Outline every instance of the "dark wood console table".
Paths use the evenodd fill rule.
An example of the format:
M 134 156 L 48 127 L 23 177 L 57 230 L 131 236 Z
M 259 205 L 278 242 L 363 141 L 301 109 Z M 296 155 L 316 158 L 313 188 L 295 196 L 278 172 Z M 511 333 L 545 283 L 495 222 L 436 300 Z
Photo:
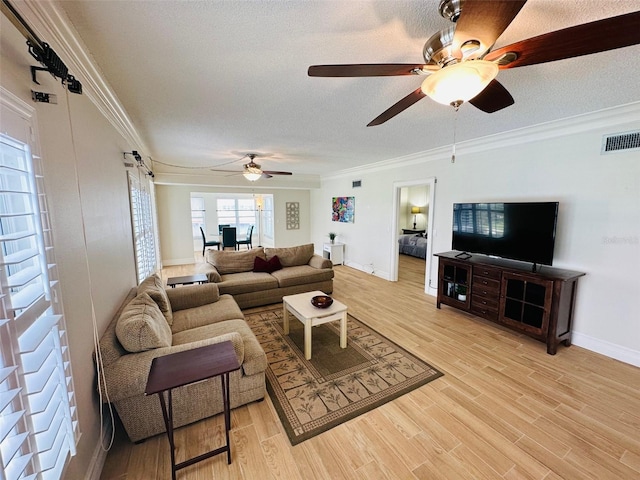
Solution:
M 546 343 L 548 353 L 552 355 L 556 353 L 558 344 L 563 343 L 568 347 L 571 343 L 571 330 L 578 279 L 586 273 L 544 266 L 540 267 L 536 272 L 531 272 L 531 267 L 524 263 L 473 254 L 468 258 L 456 258 L 461 252 L 452 251 L 436 254 L 439 258 L 437 308 L 443 304 L 460 309 L 518 331 Z
M 231 464 L 231 456 L 229 436 L 230 424 L 229 373 L 240 368 L 233 346 L 229 340 L 218 344 L 214 344 L 163 356 L 154 358 L 152 362 L 145 391 L 145 395 L 158 394 L 162 410 L 171 451 L 172 480 L 176 480 L 176 471 L 221 453 L 227 452 L 227 462 Z M 172 389 L 207 379 L 220 376 L 223 396 L 226 445 L 177 464 L 175 462 L 175 449 L 173 425 Z M 165 390 L 169 399 L 165 401 Z
M 424 229 L 406 229 L 402 228 L 403 234 L 422 234 L 426 232 L 426 230 Z

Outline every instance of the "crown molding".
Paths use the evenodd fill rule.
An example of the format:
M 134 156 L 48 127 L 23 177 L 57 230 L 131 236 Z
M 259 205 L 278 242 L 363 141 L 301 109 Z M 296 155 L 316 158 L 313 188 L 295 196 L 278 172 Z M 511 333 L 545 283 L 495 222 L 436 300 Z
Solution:
M 65 14 L 55 2 L 48 1 L 27 0 L 18 2 L 12 2 L 12 5 L 41 40 L 51 45 L 61 59 L 65 62 L 71 74 L 83 84 L 83 92 L 115 129 L 130 143 L 131 147 L 148 155 L 148 148 L 137 131 L 132 121 L 97 65 L 89 53 L 87 48 Z
M 456 144 L 456 154 L 458 158 L 464 155 L 530 143 L 580 133 L 636 123 L 640 117 L 640 101 L 589 113 L 517 129 L 462 142 Z M 364 171 L 370 173 L 411 166 L 437 160 L 447 159 L 451 158 L 452 146 L 448 145 L 370 164 L 334 172 L 328 175 L 323 175 L 322 180 L 336 179 L 348 176 L 361 175 Z

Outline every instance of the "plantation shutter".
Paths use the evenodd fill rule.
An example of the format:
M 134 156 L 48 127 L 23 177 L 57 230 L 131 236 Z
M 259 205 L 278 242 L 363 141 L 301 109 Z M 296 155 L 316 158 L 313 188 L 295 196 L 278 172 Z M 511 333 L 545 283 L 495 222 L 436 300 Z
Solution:
M 3 480 L 31 479 L 58 480 L 69 456 L 74 455 L 78 432 L 76 405 L 62 303 L 42 173 L 40 157 L 32 156 L 29 146 L 0 133 L 0 437 L 0 462 Z
M 129 172 L 128 177 L 132 225 L 134 242 L 134 248 L 136 264 L 138 283 L 140 283 L 148 276 L 155 272 L 157 267 L 155 235 L 153 219 L 152 200 L 150 191 L 133 175 Z

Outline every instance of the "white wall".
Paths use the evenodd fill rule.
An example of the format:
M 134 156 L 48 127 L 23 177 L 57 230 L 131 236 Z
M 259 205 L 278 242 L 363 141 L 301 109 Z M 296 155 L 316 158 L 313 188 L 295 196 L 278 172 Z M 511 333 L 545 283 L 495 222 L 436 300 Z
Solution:
M 82 479 L 101 466 L 96 464 L 97 458 L 104 454 L 100 449 L 100 420 L 93 357 L 92 303 L 98 332 L 102 333 L 128 291 L 136 282 L 127 188 L 126 170 L 123 165 L 123 152 L 133 148 L 111 125 L 89 99 L 89 94 L 79 95 L 68 93 L 59 82 L 46 73 L 37 74 L 41 85 L 32 84 L 29 66 L 37 63 L 28 53 L 25 40 L 2 14 L 0 56 L 2 65 L 0 83 L 13 94 L 35 107 L 45 174 L 45 187 L 47 192 L 66 320 L 81 436 L 76 455 L 67 467 L 65 478 Z M 31 88 L 57 95 L 58 104 L 34 104 L 31 99 Z M 58 51 L 58 46 L 52 41 L 52 47 Z
M 312 215 L 319 220 L 312 227 L 312 239 L 320 242 L 329 230 L 336 230 L 347 245 L 347 264 L 370 272 L 368 265 L 373 263 L 377 275 L 388 278 L 392 247 L 389 234 L 394 182 L 411 180 L 418 174 L 424 177 L 436 177 L 433 253 L 451 249 L 452 203 L 468 201 L 560 201 L 554 266 L 586 272 L 586 276 L 580 279 L 574 322 L 574 343 L 640 366 L 640 277 L 636 274 L 640 260 L 640 152 L 636 150 L 605 155 L 600 154 L 602 135 L 637 130 L 640 125 L 640 103 L 587 116 L 458 145 L 456 164 L 451 164 L 449 148 L 416 155 L 411 165 L 383 165 L 364 170 L 355 170 L 322 179 L 322 188 L 312 193 Z M 356 198 L 355 224 L 332 224 L 330 217 L 331 196 L 353 194 Z M 431 262 L 432 289 L 436 289 L 437 261 L 434 257 Z M 352 178 L 362 179 L 362 188 L 350 188 Z
M 238 193 L 239 189 L 219 187 L 205 187 L 201 185 L 156 185 L 156 196 L 162 264 L 165 266 L 172 265 L 189 264 L 194 262 L 194 244 L 191 232 L 191 211 L 190 200 L 192 192 L 217 193 Z M 274 203 L 274 242 L 276 247 L 284 247 L 310 243 L 310 227 L 312 220 L 310 216 L 310 195 L 309 190 L 301 189 L 278 189 L 256 188 L 251 191 L 257 194 L 268 194 L 273 195 Z M 286 230 L 286 202 L 300 202 L 300 228 L 296 230 Z M 314 247 L 320 252 L 322 248 L 321 244 Z

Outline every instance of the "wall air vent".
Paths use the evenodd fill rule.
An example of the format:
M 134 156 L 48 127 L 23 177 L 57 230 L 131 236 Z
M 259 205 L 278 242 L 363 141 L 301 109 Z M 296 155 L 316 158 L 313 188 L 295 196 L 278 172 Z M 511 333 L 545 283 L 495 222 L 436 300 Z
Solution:
M 620 134 L 606 135 L 603 138 L 601 154 L 633 149 L 640 149 L 640 131 L 636 131 L 634 132 L 629 132 Z
M 362 186 L 362 181 L 360 180 L 355 180 L 353 181 L 352 182 L 352 188 L 357 188 Z

